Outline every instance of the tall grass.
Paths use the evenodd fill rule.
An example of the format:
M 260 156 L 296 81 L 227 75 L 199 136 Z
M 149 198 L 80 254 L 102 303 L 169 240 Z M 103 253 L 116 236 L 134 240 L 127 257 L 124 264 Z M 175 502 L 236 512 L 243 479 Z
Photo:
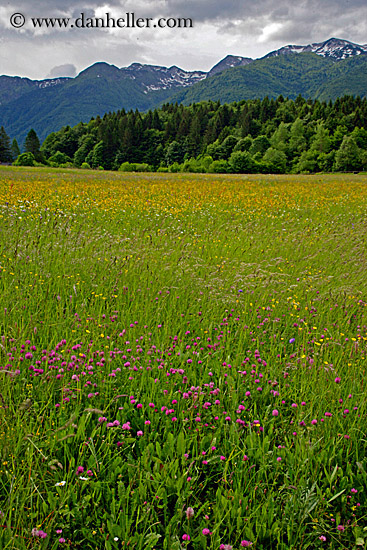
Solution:
M 219 176 L 95 173 L 55 170 L 0 168 L 0 260 L 0 548 L 5 549 L 55 548 L 106 549 L 240 549 L 363 549 L 367 537 L 366 374 L 366 176 Z

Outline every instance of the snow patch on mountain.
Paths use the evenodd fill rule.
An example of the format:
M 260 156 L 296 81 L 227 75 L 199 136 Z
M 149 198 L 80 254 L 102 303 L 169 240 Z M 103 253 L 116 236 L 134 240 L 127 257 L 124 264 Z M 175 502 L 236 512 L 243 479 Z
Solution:
M 264 58 L 272 57 L 282 55 L 286 55 L 290 53 L 296 53 L 311 52 L 324 57 L 329 57 L 338 60 L 346 59 L 346 58 L 367 53 L 367 45 L 359 45 L 346 40 L 331 38 L 324 42 L 318 43 L 313 43 L 306 46 L 294 45 L 288 45 L 267 54 Z
M 139 79 L 143 87 L 145 88 L 144 93 L 151 91 L 165 90 L 180 87 L 186 87 L 196 83 L 205 78 L 207 73 L 202 71 L 186 71 L 176 66 L 168 67 L 149 65 L 145 65 L 138 63 L 133 63 L 128 67 L 119 69 L 132 79 Z
M 46 88 L 55 86 L 61 84 L 65 83 L 67 80 L 71 80 L 73 78 L 69 77 L 59 77 L 61 78 L 50 79 L 40 80 L 42 81 L 37 81 L 38 83 L 38 88 Z

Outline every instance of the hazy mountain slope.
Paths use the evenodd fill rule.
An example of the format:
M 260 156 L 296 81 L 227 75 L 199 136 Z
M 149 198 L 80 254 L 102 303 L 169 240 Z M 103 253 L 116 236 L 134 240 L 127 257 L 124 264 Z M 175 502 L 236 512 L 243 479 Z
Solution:
M 0 124 L 4 125 L 8 134 L 16 137 L 21 145 L 30 128 L 34 128 L 42 141 L 51 132 L 60 128 L 65 125 L 74 125 L 81 121 L 88 122 L 91 118 L 109 111 L 116 111 L 123 108 L 127 110 L 132 109 L 146 110 L 167 98 L 173 89 L 153 91 L 145 94 L 145 88 L 138 82 L 125 75 L 121 75 L 118 69 L 106 64 L 101 63 L 82 72 L 77 78 L 68 80 L 64 85 L 54 88 L 36 88 L 20 97 L 0 107 Z

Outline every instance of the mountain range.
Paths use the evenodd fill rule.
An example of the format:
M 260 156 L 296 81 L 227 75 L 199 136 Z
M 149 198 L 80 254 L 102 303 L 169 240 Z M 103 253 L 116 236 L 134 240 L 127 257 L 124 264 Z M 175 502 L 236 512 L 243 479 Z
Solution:
M 286 96 L 293 99 L 300 94 L 307 98 L 323 100 L 335 99 L 345 94 L 367 96 L 367 45 L 361 45 L 335 38 L 305 46 L 287 45 L 258 59 L 228 55 L 207 72 L 201 71 L 186 71 L 175 66 L 167 67 L 134 63 L 128 67 L 119 68 L 104 62 L 96 63 L 81 72 L 74 78 L 59 78 L 40 80 L 0 75 L 0 123 L 11 137 L 17 139 L 21 146 L 30 128 L 34 128 L 41 141 L 50 133 L 66 125 L 72 126 L 81 121 L 88 122 L 91 118 L 111 111 L 136 109 L 144 111 L 158 107 L 167 102 L 190 103 L 208 100 L 227 102 L 256 98 Z

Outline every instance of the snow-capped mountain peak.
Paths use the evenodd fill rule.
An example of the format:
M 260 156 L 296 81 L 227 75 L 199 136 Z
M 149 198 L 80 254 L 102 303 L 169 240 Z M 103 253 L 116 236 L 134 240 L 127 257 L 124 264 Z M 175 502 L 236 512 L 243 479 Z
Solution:
M 338 60 L 346 59 L 346 58 L 367 53 L 367 45 L 360 45 L 346 40 L 335 38 L 331 38 L 321 43 L 313 43 L 306 46 L 296 45 L 287 45 L 264 56 L 265 58 L 294 53 L 312 52 L 323 57 L 329 57 Z
M 121 76 L 133 81 L 142 88 L 145 94 L 161 90 L 172 90 L 189 86 L 220 73 L 231 68 L 247 65 L 253 62 L 252 58 L 231 55 L 227 55 L 207 72 L 201 71 L 187 71 L 174 65 L 170 67 L 155 65 L 144 64 L 136 62 L 126 67 L 119 68 L 104 62 L 98 62 L 84 70 L 79 76 L 86 75 L 102 78 L 107 76 L 118 80 Z M 359 45 L 346 40 L 331 38 L 323 42 L 306 45 L 288 45 L 267 54 L 264 58 L 285 55 L 293 53 L 312 52 L 320 56 L 332 58 L 336 61 L 350 57 L 367 53 L 367 45 Z M 39 87 L 55 86 L 66 79 L 55 79 L 40 82 Z
M 126 74 L 130 78 L 134 80 L 139 79 L 145 89 L 145 93 L 151 91 L 164 90 L 173 88 L 189 86 L 205 78 L 206 77 L 206 73 L 202 71 L 186 71 L 176 66 L 172 66 L 168 68 L 163 66 L 145 65 L 138 63 L 133 63 L 128 67 L 119 69 L 121 72 Z

